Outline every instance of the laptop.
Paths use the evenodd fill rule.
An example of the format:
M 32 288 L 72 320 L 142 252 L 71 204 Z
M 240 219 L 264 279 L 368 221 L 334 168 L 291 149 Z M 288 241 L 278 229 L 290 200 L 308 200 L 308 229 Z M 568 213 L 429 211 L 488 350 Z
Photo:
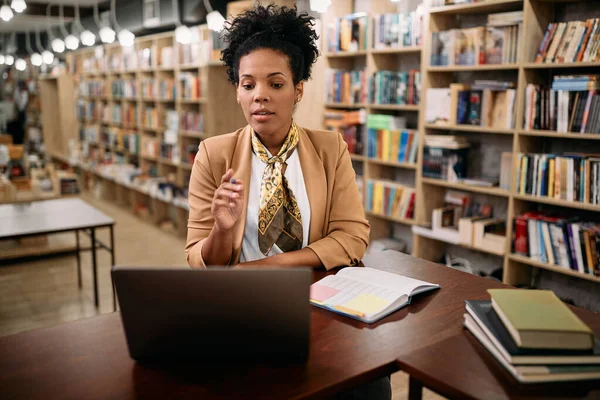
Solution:
M 184 268 L 146 268 L 113 266 L 111 273 L 116 290 L 123 325 L 130 356 L 137 361 L 145 361 L 193 359 L 200 361 L 209 358 L 213 360 L 260 361 L 274 360 L 291 361 L 305 361 L 308 356 L 310 327 L 309 307 L 309 292 L 312 281 L 312 271 L 308 268 L 237 270 L 218 268 L 203 270 Z

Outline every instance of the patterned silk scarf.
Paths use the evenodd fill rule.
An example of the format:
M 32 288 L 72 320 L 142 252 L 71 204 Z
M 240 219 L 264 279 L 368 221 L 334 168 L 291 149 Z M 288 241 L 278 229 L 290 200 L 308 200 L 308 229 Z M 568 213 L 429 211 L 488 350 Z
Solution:
M 262 178 L 261 187 L 258 225 L 259 250 L 266 256 L 275 244 L 284 252 L 302 249 L 303 233 L 301 215 L 297 202 L 284 174 L 287 166 L 286 162 L 295 149 L 299 139 L 299 134 L 293 121 L 284 143 L 276 156 L 269 157 L 267 150 L 253 131 L 252 136 L 252 147 L 254 152 L 261 160 L 267 164 Z

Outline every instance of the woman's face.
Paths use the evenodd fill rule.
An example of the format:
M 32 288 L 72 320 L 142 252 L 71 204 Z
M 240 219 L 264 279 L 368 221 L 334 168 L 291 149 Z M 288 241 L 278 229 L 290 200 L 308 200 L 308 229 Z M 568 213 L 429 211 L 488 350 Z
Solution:
M 240 58 L 239 71 L 239 83 L 237 89 L 238 102 L 241 104 L 246 120 L 260 136 L 262 140 L 283 140 L 286 136 L 291 123 L 294 106 L 296 102 L 300 101 L 303 91 L 303 81 L 294 86 L 292 72 L 289 65 L 288 57 L 282 53 L 271 49 L 258 49 Z

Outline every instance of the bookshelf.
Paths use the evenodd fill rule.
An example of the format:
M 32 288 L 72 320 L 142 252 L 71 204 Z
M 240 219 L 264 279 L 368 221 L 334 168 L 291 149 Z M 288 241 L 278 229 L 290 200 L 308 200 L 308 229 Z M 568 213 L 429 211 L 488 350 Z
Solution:
M 75 87 L 104 79 L 104 93 L 98 96 L 75 95 L 75 103 L 84 102 L 91 112 L 103 112 L 92 117 L 79 118 L 79 128 L 74 125 L 70 139 L 80 137 L 79 158 L 69 153 L 66 143 L 57 148 L 52 148 L 52 157 L 59 162 L 71 164 L 80 174 L 86 188 L 160 227 L 179 235 L 186 235 L 188 214 L 187 190 L 194 154 L 201 140 L 238 129 L 246 124 L 242 111 L 237 104 L 235 90 L 227 80 L 224 66 L 211 58 L 220 56 L 220 52 L 212 47 L 212 33 L 205 25 L 193 28 L 195 40 L 190 46 L 176 43 L 173 32 L 138 37 L 130 50 L 117 44 L 105 45 L 69 53 L 68 58 L 72 76 L 64 78 L 75 82 Z M 132 182 L 122 178 L 129 172 L 123 170 L 127 164 L 139 167 L 146 179 Z M 95 127 L 97 133 L 91 138 L 78 133 L 83 127 Z M 167 182 L 175 188 L 173 196 L 157 189 Z M 134 148 L 125 148 L 124 143 L 133 140 Z M 81 155 L 84 148 L 90 148 L 88 155 Z M 169 127 L 169 117 L 175 121 Z M 135 134 L 136 139 L 126 139 Z
M 506 141 L 513 155 L 513 164 L 519 153 L 558 153 L 571 151 L 580 152 L 597 152 L 600 134 L 573 132 L 566 133 L 541 129 L 525 129 L 526 88 L 528 84 L 551 84 L 554 76 L 559 75 L 598 73 L 599 61 L 539 64 L 534 62 L 549 23 L 600 17 L 600 3 L 566 0 L 490 0 L 477 3 L 431 7 L 426 15 L 422 68 L 423 73 L 420 118 L 420 142 L 416 170 L 417 206 L 412 251 L 413 255 L 433 261 L 439 261 L 450 245 L 462 247 L 476 252 L 487 252 L 498 258 L 503 267 L 503 282 L 512 285 L 529 285 L 541 270 L 589 282 L 600 283 L 600 277 L 512 253 L 513 222 L 515 217 L 527 212 L 540 210 L 580 216 L 582 221 L 600 222 L 600 205 L 518 193 L 517 185 L 517 168 L 513 166 L 510 190 L 474 186 L 422 177 L 424 139 L 429 135 L 456 134 L 478 139 L 483 143 L 493 136 Z M 431 66 L 429 57 L 432 49 L 432 33 L 462 27 L 461 20 L 469 27 L 483 22 L 489 13 L 516 11 L 523 10 L 523 20 L 520 32 L 517 62 L 509 64 L 464 66 Z M 466 125 L 437 125 L 426 122 L 425 115 L 428 101 L 426 93 L 428 88 L 446 88 L 452 83 L 471 83 L 476 79 L 494 79 L 512 81 L 516 89 L 514 129 L 500 129 Z M 507 224 L 506 245 L 503 252 L 496 253 L 455 243 L 449 243 L 425 228 L 431 221 L 431 212 L 444 204 L 443 197 L 448 188 L 495 199 L 504 205 Z
M 418 43 L 407 45 L 403 43 L 397 47 L 375 46 L 375 39 L 372 27 L 376 16 L 385 14 L 414 12 L 419 5 L 424 6 L 422 0 L 410 0 L 397 3 L 385 1 L 356 2 L 352 0 L 337 0 L 322 17 L 323 27 L 324 69 L 351 70 L 365 70 L 366 80 L 363 84 L 369 86 L 369 80 L 377 71 L 398 71 L 407 73 L 411 70 L 421 70 L 422 45 Z M 409 188 L 414 188 L 418 164 L 410 162 L 399 162 L 367 157 L 367 145 L 365 140 L 362 154 L 351 154 L 351 159 L 363 186 L 364 203 L 367 204 L 366 191 L 367 181 L 396 181 Z M 337 19 L 351 14 L 366 15 L 368 21 L 364 30 L 365 48 L 354 51 L 333 51 L 328 47 L 332 38 L 331 23 Z M 415 131 L 415 141 L 418 136 L 420 104 L 374 104 L 367 96 L 367 101 L 356 104 L 325 102 L 324 109 L 353 111 L 363 109 L 367 115 L 379 114 L 404 117 L 407 121 L 406 128 Z M 411 226 L 415 224 L 415 219 L 401 218 L 367 210 L 366 215 L 371 225 L 371 240 L 396 236 L 409 243 L 412 239 Z M 397 230 L 400 235 L 394 235 Z

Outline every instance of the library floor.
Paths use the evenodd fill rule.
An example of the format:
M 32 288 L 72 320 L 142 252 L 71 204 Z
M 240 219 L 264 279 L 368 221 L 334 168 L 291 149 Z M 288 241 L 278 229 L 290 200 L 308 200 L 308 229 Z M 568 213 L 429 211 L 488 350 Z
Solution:
M 98 251 L 100 307 L 98 311 L 93 304 L 93 287 L 91 271 L 91 256 L 86 253 L 82 254 L 82 268 L 83 290 L 77 290 L 76 258 L 72 255 L 52 257 L 7 264 L 0 261 L 0 336 L 43 327 L 93 316 L 102 313 L 112 312 L 112 298 L 110 289 L 109 266 L 110 257 L 107 252 Z M 177 237 L 137 218 L 127 211 L 108 202 L 97 200 L 88 195 L 82 195 L 83 199 L 114 218 L 116 222 L 115 236 L 116 258 L 117 265 L 138 266 L 185 266 L 184 246 L 185 240 Z M 401 372 L 392 375 L 393 399 L 399 400 L 408 398 L 408 376 Z M 425 400 L 443 399 L 432 392 L 425 390 L 424 396 Z M 108 230 L 99 230 L 99 239 L 108 243 Z

